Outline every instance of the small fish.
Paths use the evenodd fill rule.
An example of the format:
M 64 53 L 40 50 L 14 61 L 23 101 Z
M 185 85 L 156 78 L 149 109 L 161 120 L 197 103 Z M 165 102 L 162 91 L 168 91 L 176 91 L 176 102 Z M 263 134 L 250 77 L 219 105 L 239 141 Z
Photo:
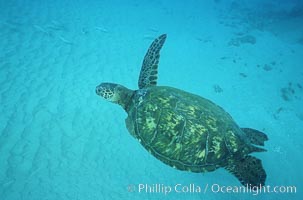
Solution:
M 149 31 L 157 33 L 158 31 L 159 33 L 158 29 L 156 29 L 151 27 L 147 29 L 149 30 Z
M 95 29 L 104 33 L 108 33 L 109 32 L 106 28 L 100 27 L 95 27 Z
M 147 35 L 143 35 L 143 39 L 152 40 L 154 39 L 154 36 L 146 34 Z
M 34 27 L 35 28 L 39 31 L 49 36 L 50 34 L 47 30 L 42 27 L 38 25 L 33 25 Z
M 59 36 L 59 39 L 63 42 L 70 45 L 73 45 L 74 43 L 68 40 L 62 36 Z

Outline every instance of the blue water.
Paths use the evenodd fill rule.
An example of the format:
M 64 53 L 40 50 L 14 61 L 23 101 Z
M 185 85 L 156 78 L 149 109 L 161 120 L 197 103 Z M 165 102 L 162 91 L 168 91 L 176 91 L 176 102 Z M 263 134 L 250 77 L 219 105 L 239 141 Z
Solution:
M 297 0 L 283 1 L 257 0 L 236 1 L 212 0 L 206 1 L 190 0 L 186 1 L 166 0 L 128 0 L 72 1 L 62 0 L 44 1 L 0 0 L 0 186 L 0 200 L 81 199 L 248 199 L 302 199 L 303 164 L 302 153 L 303 103 L 303 1 Z M 251 127 L 265 132 L 269 138 L 265 146 L 268 152 L 255 154 L 262 161 L 267 174 L 266 186 L 279 186 L 280 193 L 228 192 L 223 187 L 221 192 L 217 191 L 217 186 L 240 187 L 238 180 L 222 168 L 210 173 L 201 174 L 179 171 L 165 165 L 149 154 L 128 132 L 125 125 L 126 113 L 119 106 L 106 102 L 95 94 L 95 87 L 101 82 L 115 82 L 132 89 L 137 89 L 137 82 L 143 58 L 148 47 L 155 37 L 167 33 L 167 40 L 161 52 L 158 84 L 176 87 L 212 100 L 229 112 L 241 127 Z M 296 192 L 285 191 L 286 186 L 296 186 Z M 184 186 L 184 192 L 176 192 L 174 188 L 178 183 L 177 190 Z M 149 188 L 138 192 L 146 183 Z

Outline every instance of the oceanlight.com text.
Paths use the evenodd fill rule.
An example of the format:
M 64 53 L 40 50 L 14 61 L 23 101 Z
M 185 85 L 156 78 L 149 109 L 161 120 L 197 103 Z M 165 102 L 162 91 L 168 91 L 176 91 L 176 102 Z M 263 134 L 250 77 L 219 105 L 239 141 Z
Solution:
M 257 195 L 263 193 L 296 193 L 296 186 L 272 186 L 268 185 L 264 186 L 253 186 L 249 185 L 243 186 L 227 186 L 216 184 L 212 184 L 211 187 L 211 192 L 216 193 L 249 193 L 253 195 Z

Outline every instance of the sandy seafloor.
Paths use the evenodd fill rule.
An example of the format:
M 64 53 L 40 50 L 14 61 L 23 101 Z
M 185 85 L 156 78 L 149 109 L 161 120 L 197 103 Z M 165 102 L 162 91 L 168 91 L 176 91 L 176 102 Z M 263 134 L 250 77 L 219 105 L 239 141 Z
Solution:
M 0 190 L 0 200 L 83 199 L 216 199 L 302 199 L 303 163 L 302 155 L 303 101 L 303 1 L 214 1 L 183 1 L 139 0 L 51 1 L 1 0 L 0 5 Z M 127 189 L 129 184 L 161 184 L 168 186 L 194 184 L 203 188 L 208 184 L 239 186 L 238 180 L 222 168 L 211 173 L 201 174 L 179 171 L 165 165 L 150 155 L 127 131 L 124 120 L 128 116 L 120 107 L 102 100 L 95 93 L 95 87 L 101 82 L 114 82 L 136 90 L 138 77 L 144 55 L 152 40 L 162 33 L 167 33 L 168 37 L 161 53 L 158 84 L 176 87 L 205 97 L 220 105 L 229 112 L 241 127 L 251 127 L 264 131 L 270 138 L 265 147 L 269 152 L 254 154 L 262 159 L 267 175 L 266 184 L 272 186 L 297 186 L 296 194 L 260 194 L 255 196 L 251 193 L 241 194 L 214 193 L 209 190 L 205 193 L 161 193 L 131 192 Z

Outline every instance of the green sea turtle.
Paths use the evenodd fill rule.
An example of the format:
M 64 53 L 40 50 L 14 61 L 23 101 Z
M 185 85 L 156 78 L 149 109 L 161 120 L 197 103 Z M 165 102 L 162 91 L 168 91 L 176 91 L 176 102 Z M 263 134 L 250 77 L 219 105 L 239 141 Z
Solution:
M 149 152 L 164 163 L 176 169 L 194 172 L 209 172 L 221 167 L 226 169 L 237 177 L 242 184 L 254 187 L 265 184 L 266 173 L 262 166 L 261 160 L 249 154 L 266 150 L 257 146 L 263 146 L 268 137 L 263 132 L 248 128 L 240 128 L 235 122 L 229 114 L 220 107 L 209 100 L 193 94 L 175 88 L 164 86 L 157 86 L 157 80 L 158 66 L 160 55 L 160 51 L 166 39 L 166 34 L 163 34 L 153 41 L 144 58 L 138 84 L 139 90 L 130 90 L 123 86 L 112 83 L 102 83 L 96 87 L 96 93 L 103 98 L 111 102 L 119 104 L 127 113 L 126 125 L 128 130 L 143 146 Z

